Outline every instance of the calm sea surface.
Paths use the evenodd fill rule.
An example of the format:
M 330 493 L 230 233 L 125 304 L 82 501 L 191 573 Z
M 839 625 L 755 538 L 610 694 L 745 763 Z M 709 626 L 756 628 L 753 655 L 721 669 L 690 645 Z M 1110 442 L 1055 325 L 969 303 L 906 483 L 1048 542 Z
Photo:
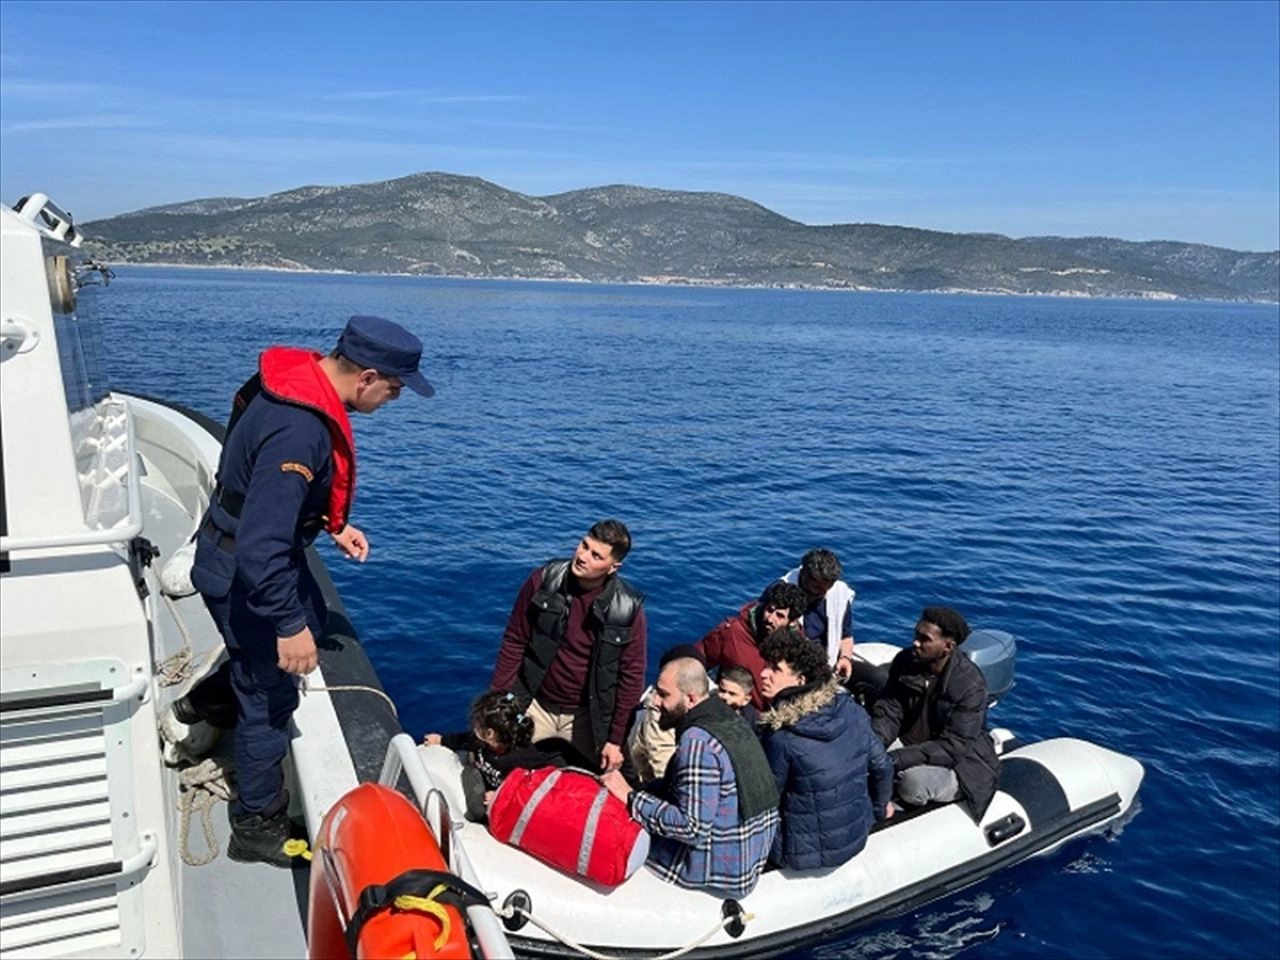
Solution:
M 1147 768 L 1138 811 L 1118 835 L 1076 842 L 1052 858 L 1018 866 L 952 897 L 813 952 L 816 957 L 1249 957 L 1280 956 L 1280 317 L 1275 306 L 637 287 L 123 268 L 101 302 L 113 386 L 177 399 L 221 420 L 260 350 L 277 342 L 328 349 L 349 314 L 370 312 L 396 319 L 421 335 L 436 398 L 406 397 L 355 424 L 360 470 L 355 519 L 374 544 L 370 562 L 360 567 L 323 548 L 353 619 L 410 733 L 464 724 L 467 701 L 485 686 L 511 602 L 526 573 L 549 557 L 567 554 L 592 521 L 614 515 L 630 525 L 635 545 L 624 572 L 648 594 L 651 670 L 664 647 L 697 639 L 815 545 L 835 549 L 856 592 L 856 638 L 906 644 L 922 604 L 954 604 L 976 625 L 1007 629 L 1019 638 L 1018 684 L 991 718 L 1027 739 L 1074 735 L 1138 757 Z

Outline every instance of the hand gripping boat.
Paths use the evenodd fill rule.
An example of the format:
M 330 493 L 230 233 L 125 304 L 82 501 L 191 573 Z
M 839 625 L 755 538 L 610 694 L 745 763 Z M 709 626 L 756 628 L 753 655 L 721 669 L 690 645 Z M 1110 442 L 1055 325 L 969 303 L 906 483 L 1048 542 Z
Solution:
M 618 887 L 606 888 L 549 867 L 514 848 L 497 842 L 481 825 L 464 823 L 458 756 L 441 746 L 418 748 L 433 784 L 443 791 L 479 885 L 493 895 L 515 951 L 522 956 L 578 956 L 580 946 L 608 956 L 652 958 L 692 948 L 684 955 L 698 957 L 767 957 L 847 935 L 860 925 L 904 912 L 955 892 L 1026 858 L 1050 854 L 1070 840 L 1114 826 L 1132 809 L 1144 772 L 1138 761 L 1088 742 L 1064 737 L 1020 746 L 1007 731 L 992 732 L 1001 754 L 1000 788 L 979 825 L 956 803 L 896 817 L 872 833 L 863 851 L 838 868 L 815 871 L 766 870 L 754 891 L 738 902 L 669 885 L 642 868 Z M 975 631 L 962 649 L 981 667 L 997 697 L 1012 685 L 1013 637 L 997 631 Z M 865 642 L 856 649 L 874 667 L 887 665 L 898 648 Z

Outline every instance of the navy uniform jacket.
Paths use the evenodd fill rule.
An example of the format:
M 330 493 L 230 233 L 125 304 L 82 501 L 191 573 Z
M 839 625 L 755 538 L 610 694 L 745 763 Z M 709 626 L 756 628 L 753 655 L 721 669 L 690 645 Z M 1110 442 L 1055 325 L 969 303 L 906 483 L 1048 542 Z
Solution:
M 234 536 L 233 554 L 202 533 L 198 546 L 193 580 L 202 593 L 215 598 L 242 591 L 249 611 L 267 621 L 277 637 L 294 635 L 306 624 L 317 636 L 323 627 L 326 609 L 319 589 L 307 568 L 304 552 L 322 526 L 315 520 L 326 512 L 333 473 L 331 436 L 326 422 L 317 414 L 290 403 L 274 400 L 264 392 L 254 397 L 226 440 L 218 470 L 219 487 L 244 495 L 244 504 L 238 521 L 216 502 L 210 504 L 209 517 L 222 532 Z

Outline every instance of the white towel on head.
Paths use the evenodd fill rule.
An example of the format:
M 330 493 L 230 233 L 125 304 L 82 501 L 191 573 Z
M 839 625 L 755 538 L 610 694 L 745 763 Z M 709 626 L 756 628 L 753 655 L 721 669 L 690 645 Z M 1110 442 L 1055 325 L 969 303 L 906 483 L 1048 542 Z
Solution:
M 838 659 L 845 611 L 851 606 L 856 595 L 855 590 L 842 580 L 837 580 L 824 596 L 827 625 L 827 648 L 829 663 L 834 667 Z M 801 568 L 797 567 L 782 576 L 779 580 L 798 585 Z

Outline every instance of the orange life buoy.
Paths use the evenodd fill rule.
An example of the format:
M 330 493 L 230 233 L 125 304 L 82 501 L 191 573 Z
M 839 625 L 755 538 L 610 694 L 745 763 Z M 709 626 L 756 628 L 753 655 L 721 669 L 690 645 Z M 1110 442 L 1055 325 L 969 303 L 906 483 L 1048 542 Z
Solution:
M 472 958 L 466 920 L 456 900 L 436 900 L 431 894 L 445 886 L 432 880 L 412 898 L 396 900 L 397 908 L 366 911 L 353 951 L 342 925 L 358 915 L 366 891 L 382 893 L 381 889 L 406 874 L 445 877 L 449 869 L 432 832 L 419 811 L 403 795 L 382 785 L 364 783 L 347 793 L 326 815 L 314 845 L 309 888 L 309 957 L 313 960 L 421 960 L 428 958 Z

